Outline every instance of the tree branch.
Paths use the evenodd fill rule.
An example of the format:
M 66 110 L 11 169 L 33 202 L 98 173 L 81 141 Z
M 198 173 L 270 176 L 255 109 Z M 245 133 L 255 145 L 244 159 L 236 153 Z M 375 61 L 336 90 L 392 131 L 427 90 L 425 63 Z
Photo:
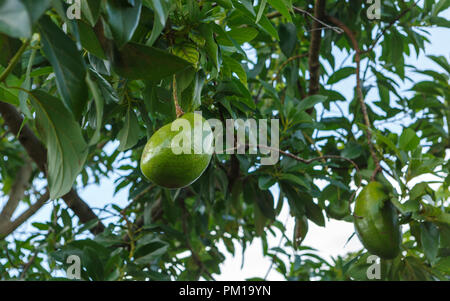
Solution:
M 30 42 L 30 40 L 26 40 L 22 45 L 17 52 L 13 57 L 4 71 L 0 75 L 0 82 L 3 82 L 8 76 L 12 71 L 17 64 L 19 62 L 20 58 L 27 48 Z
M 18 135 L 18 139 L 29 155 L 37 165 L 41 171 L 47 174 L 46 168 L 47 164 L 47 154 L 45 146 L 42 143 L 35 135 L 31 129 L 26 124 L 21 128 L 23 122 L 23 118 L 15 108 L 14 106 L 0 101 L 0 114 L 3 118 L 10 131 L 16 136 Z M 81 222 L 85 223 L 94 219 L 99 219 L 88 205 L 82 200 L 73 188 L 71 191 L 62 197 L 62 198 L 70 209 L 76 214 Z M 105 226 L 99 221 L 97 226 L 91 229 L 92 234 L 97 234 L 103 232 Z
M 176 80 L 176 76 L 174 73 L 173 78 L 173 99 L 176 111 L 176 114 L 177 118 L 181 117 L 184 113 L 182 109 L 179 104 L 178 99 L 177 84 Z
M 320 19 L 322 19 L 324 15 L 326 0 L 315 0 L 314 13 L 315 20 L 314 20 L 312 29 L 310 45 L 309 50 L 309 57 L 308 61 L 310 78 L 309 83 L 309 95 L 315 95 L 319 91 L 320 85 L 320 65 L 319 58 L 321 43 L 321 32 L 322 34 Z
M 360 170 L 357 164 L 352 160 L 348 158 L 336 155 L 323 155 L 319 157 L 315 157 L 310 159 L 305 159 L 297 156 L 293 154 L 273 147 L 271 147 L 264 145 L 259 144 L 255 145 L 251 144 L 246 144 L 243 146 L 250 147 L 254 147 L 263 148 L 272 151 L 278 152 L 281 154 L 291 158 L 295 160 L 306 164 L 310 164 L 316 161 L 322 161 L 325 159 L 337 159 L 346 161 L 352 164 L 355 168 L 358 174 L 359 172 L 360 174 Z M 223 153 L 225 153 L 229 151 L 235 149 L 237 149 L 242 146 L 238 146 L 240 145 L 224 150 Z
M 17 218 L 14 221 L 10 222 L 9 221 L 6 223 L 1 225 L 0 230 L 0 239 L 2 239 L 7 236 L 9 235 L 19 227 L 25 222 L 41 208 L 49 199 L 49 193 L 47 192 L 43 195 L 32 205 L 24 212 Z
M 376 154 L 375 149 L 372 142 L 371 125 L 367 110 L 367 107 L 364 100 L 364 96 L 362 91 L 362 87 L 360 75 L 361 63 L 361 51 L 358 44 L 357 40 L 354 34 L 349 27 L 348 27 L 339 20 L 332 16 L 326 17 L 334 24 L 342 28 L 350 40 L 355 51 L 356 73 L 356 87 L 357 97 L 359 100 L 361 106 L 361 110 L 363 115 L 365 124 L 367 128 L 366 132 L 366 136 L 368 141 L 369 147 L 370 152 L 376 166 L 372 179 L 376 176 L 377 172 L 381 170 L 379 160 Z
M 32 164 L 28 159 L 23 166 L 19 170 L 16 175 L 14 183 L 11 188 L 11 190 L 8 201 L 4 207 L 0 214 L 0 228 L 2 228 L 3 224 L 10 222 L 11 218 L 15 211 L 20 201 L 23 197 L 27 186 L 29 185 L 29 181 L 31 177 L 32 171 Z
M 302 54 L 296 55 L 288 58 L 287 60 L 282 63 L 277 72 L 274 79 L 278 82 L 280 81 L 280 78 L 282 70 L 286 67 L 288 63 L 294 60 L 305 57 L 309 54 L 305 53 L 304 53 Z

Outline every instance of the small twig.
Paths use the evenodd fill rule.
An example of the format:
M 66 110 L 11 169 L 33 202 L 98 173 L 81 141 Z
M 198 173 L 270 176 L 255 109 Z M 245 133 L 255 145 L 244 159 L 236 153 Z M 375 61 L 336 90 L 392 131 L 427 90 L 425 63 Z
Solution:
M 278 83 L 280 80 L 281 71 L 286 67 L 288 63 L 294 60 L 308 56 L 308 54 L 306 53 L 302 54 L 301 54 L 290 57 L 285 61 L 282 63 L 277 72 L 275 77 L 274 78 Z
M 360 174 L 360 170 L 357 164 L 352 160 L 348 158 L 336 155 L 324 155 L 322 156 L 309 159 L 305 159 L 297 156 L 293 154 L 276 148 L 264 145 L 259 144 L 255 145 L 251 144 L 246 144 L 243 146 L 250 147 L 256 147 L 278 152 L 297 161 L 307 164 L 310 164 L 316 161 L 321 161 L 324 159 L 337 159 L 346 161 L 352 164 L 355 168 L 358 174 L 359 172 Z M 225 153 L 232 150 L 237 149 L 242 146 L 238 146 L 224 150 L 224 154 Z
M 20 275 L 19 278 L 20 279 L 24 279 L 26 274 L 33 263 L 37 256 L 38 252 L 36 251 L 30 260 L 24 265 L 23 270 Z
M 8 250 L 8 247 L 6 247 L 5 250 L 6 256 L 8 260 L 12 267 L 16 268 L 16 269 L 18 268 L 14 263 L 11 258 Z
M 332 26 L 318 19 L 311 14 L 307 11 L 298 7 L 293 7 L 293 11 L 296 13 L 307 15 L 307 16 L 316 21 L 324 26 L 324 28 L 333 30 L 334 31 L 339 34 L 342 34 L 343 32 L 341 28 Z M 281 13 L 277 11 L 276 11 L 266 15 L 266 17 L 270 19 L 273 18 L 281 16 Z
M 354 34 L 349 27 L 348 27 L 335 17 L 329 16 L 328 15 L 328 19 L 333 23 L 342 28 L 343 30 L 349 38 L 355 51 L 356 72 L 356 86 L 357 96 L 359 100 L 361 106 L 361 110 L 363 115 L 365 124 L 367 128 L 366 131 L 366 135 L 369 146 L 370 152 L 376 166 L 373 177 L 375 177 L 377 172 L 380 170 L 380 163 L 378 158 L 376 154 L 374 146 L 372 142 L 371 123 L 368 114 L 367 107 L 364 100 L 364 96 L 362 90 L 362 85 L 360 76 L 361 62 L 361 51 L 358 44 L 357 40 Z
M 361 54 L 365 54 L 372 51 L 375 47 L 379 40 L 386 32 L 389 29 L 399 20 L 407 13 L 418 4 L 419 1 L 416 1 L 415 3 L 406 9 L 394 19 L 385 27 L 383 29 L 377 36 L 371 46 L 367 49 L 363 51 L 361 51 Z
M 6 68 L 0 76 L 0 82 L 3 82 L 8 76 L 12 71 L 19 61 L 20 58 L 24 52 L 27 48 L 30 42 L 30 41 L 28 38 L 22 45 L 17 52 L 13 57 Z
M 173 98 L 175 106 L 176 112 L 176 114 L 177 118 L 181 117 L 184 113 L 182 109 L 179 104 L 178 99 L 177 88 L 176 75 L 173 75 Z
M 119 212 L 125 221 L 127 226 L 127 237 L 129 238 L 130 246 L 129 258 L 130 260 L 133 258 L 135 249 L 135 245 L 133 229 L 133 224 L 130 222 L 125 213 L 125 209 L 124 209 Z
M 141 198 L 143 196 L 152 190 L 152 189 L 157 185 L 153 184 L 147 187 L 142 191 L 135 196 L 131 201 L 122 211 L 125 212 L 129 209 L 131 205 Z
M 5 130 L 5 131 L 0 137 L 0 141 L 4 139 L 9 133 L 9 130 Z
M 271 264 L 266 272 L 266 273 L 263 279 L 266 280 L 269 274 L 272 269 L 274 264 L 274 260 L 272 256 L 272 258 Z M 279 249 L 281 245 L 284 238 L 285 238 L 285 234 L 284 236 L 282 232 L 281 235 L 281 237 L 278 244 L 277 248 Z M 288 215 L 285 222 L 283 226 L 286 227 L 286 225 L 289 219 L 289 215 Z M 277 250 L 274 255 L 273 256 L 276 256 L 277 252 Z

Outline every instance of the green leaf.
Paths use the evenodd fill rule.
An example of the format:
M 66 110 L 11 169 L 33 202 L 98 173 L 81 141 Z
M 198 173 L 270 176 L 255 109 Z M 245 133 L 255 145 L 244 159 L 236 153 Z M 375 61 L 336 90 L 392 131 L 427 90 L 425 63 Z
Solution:
M 354 67 L 345 67 L 338 70 L 330 76 L 327 82 L 328 85 L 334 84 L 347 77 L 353 74 L 355 74 L 356 70 Z
M 78 20 L 80 21 L 77 21 L 78 31 L 80 39 L 80 42 L 83 48 L 84 48 L 89 52 L 102 59 L 106 59 L 106 56 L 102 47 L 92 27 L 82 21 Z
M 168 249 L 168 244 L 158 239 L 153 238 L 147 243 L 139 241 L 139 244 L 141 244 L 136 251 L 136 258 L 135 263 L 140 265 L 152 263 L 155 260 L 166 253 Z
M 415 131 L 409 128 L 405 128 L 407 129 L 404 129 L 399 139 L 399 148 L 405 151 L 412 151 L 418 146 L 420 142 L 420 138 L 416 135 Z
M 144 0 L 144 5 L 153 9 L 158 19 L 160 24 L 164 27 L 166 23 L 166 21 L 170 12 L 171 2 L 170 0 Z
M 279 40 L 279 36 L 277 31 L 276 29 L 270 21 L 264 14 L 261 18 L 259 24 L 258 22 L 258 27 L 262 28 L 263 30 L 271 36 L 278 41 Z
M 100 15 L 101 3 L 101 1 L 95 0 L 81 0 L 81 9 L 82 13 L 88 21 L 89 22 L 91 26 L 95 26 Z
M 41 33 L 43 48 L 45 54 L 53 67 L 58 90 L 66 106 L 74 115 L 77 120 L 81 117 L 87 102 L 87 89 L 85 81 L 86 71 L 84 62 L 73 41 L 47 16 L 39 20 L 39 26 Z
M 260 191 L 259 191 L 255 199 L 255 201 L 261 212 L 265 217 L 271 220 L 274 220 L 275 218 L 274 200 L 272 195 L 270 191 L 268 190 L 262 190 Z
M 276 179 L 269 175 L 263 175 L 258 177 L 258 185 L 261 190 L 266 190 L 268 189 L 276 183 Z
M 261 211 L 259 206 L 255 205 L 254 208 L 254 216 L 255 228 L 255 232 L 257 236 L 262 236 L 264 232 L 265 224 L 266 226 L 267 219 Z
M 254 28 L 250 27 L 239 27 L 241 28 L 237 28 L 231 29 L 232 30 L 226 32 L 228 36 L 235 40 L 238 44 L 243 44 L 243 43 L 252 41 L 258 34 L 258 30 Z M 219 35 L 217 38 L 217 42 L 222 45 L 227 46 L 233 46 L 233 44 L 228 37 L 227 37 L 223 35 Z
M 359 144 L 354 142 L 350 142 L 348 143 L 347 143 L 344 149 L 341 154 L 344 157 L 351 159 L 353 159 L 357 158 L 362 154 L 363 150 L 362 146 Z
M 32 49 L 27 68 L 25 79 L 20 87 L 26 90 L 31 90 L 31 76 L 30 78 L 31 71 L 34 61 L 35 56 L 37 49 Z M 20 109 L 23 114 L 29 119 L 33 119 L 32 113 L 28 107 L 28 103 L 27 102 L 28 98 L 28 94 L 24 91 L 20 90 L 18 95 L 20 103 Z
M 232 72 L 236 73 L 243 85 L 247 86 L 247 75 L 245 70 L 240 62 L 231 57 L 227 56 L 223 56 L 223 64 L 227 66 Z
M 26 6 L 24 5 L 22 1 L 16 0 L 0 0 L 0 31 L 12 37 L 21 38 L 27 38 L 31 37 L 32 31 L 31 24 L 31 19 Z
M 441 87 L 437 82 L 431 81 L 421 81 L 414 85 L 411 90 L 427 95 L 437 95 L 435 96 L 443 95 L 443 91 Z
M 269 4 L 279 12 L 280 12 L 282 16 L 286 18 L 289 22 L 292 22 L 292 20 L 291 16 L 289 12 L 289 8 L 287 4 L 284 0 L 267 0 Z
M 296 45 L 298 41 L 297 35 L 297 31 L 296 26 L 292 23 L 289 23 L 285 24 L 281 24 L 278 30 L 279 38 L 280 36 L 280 42 L 279 40 L 280 47 L 283 53 L 287 58 L 291 57 L 295 49 Z
M 218 46 L 215 40 L 213 35 L 213 31 L 210 25 L 206 24 L 201 24 L 199 28 L 199 30 L 201 34 L 205 39 L 205 49 L 209 59 L 216 68 L 219 72 L 220 70 L 219 57 Z
M 289 181 L 296 184 L 304 187 L 307 188 L 309 187 L 300 177 L 293 174 L 281 174 L 283 175 L 279 178 L 282 180 Z
M 91 278 L 92 280 L 96 281 L 103 280 L 104 275 L 103 264 L 100 258 L 95 249 L 89 247 L 85 247 L 83 250 L 83 264 L 88 274 Z
M 98 86 L 95 82 L 91 80 L 89 73 L 88 73 L 86 77 L 86 79 L 88 86 L 90 90 L 93 95 L 96 109 L 95 131 L 89 142 L 89 145 L 92 145 L 97 144 L 100 138 L 100 131 L 102 127 L 103 116 L 104 104 L 104 100 L 101 96 L 101 92 Z
M 289 182 L 281 182 L 280 185 L 281 189 L 286 196 L 287 197 L 291 212 L 294 216 L 298 218 L 302 218 L 304 215 L 306 211 L 305 205 L 300 199 L 299 193 L 291 185 Z
M 205 77 L 204 73 L 200 71 L 201 72 L 194 72 L 193 79 L 190 84 L 181 94 L 181 99 L 180 104 L 185 112 L 192 112 L 200 106 L 202 102 L 201 95 L 202 90 L 205 82 Z
M 448 256 L 443 258 L 441 258 L 438 262 L 437 260 L 436 264 L 432 267 L 439 270 L 447 274 L 447 275 L 450 274 L 450 257 Z
M 27 8 L 30 18 L 31 23 L 33 24 L 38 21 L 38 20 L 45 12 L 49 7 L 51 3 L 51 0 L 20 0 Z
M 443 56 L 439 56 L 429 55 L 428 57 L 434 61 L 434 62 L 440 66 L 450 75 L 450 65 L 447 61 L 447 59 Z
M 0 98 L 2 102 L 5 102 L 11 104 L 15 106 L 19 106 L 19 101 L 18 97 L 5 88 L 4 89 L 1 85 L 0 87 Z
M 36 110 L 37 127 L 44 143 L 47 147 L 48 181 L 51 199 L 56 199 L 69 192 L 77 177 L 84 165 L 87 155 L 87 145 L 82 135 L 80 127 L 71 114 L 60 100 L 42 91 L 34 91 L 31 95 L 31 101 Z
M 425 222 L 420 224 L 421 233 L 421 237 L 422 247 L 427 258 L 431 263 L 435 262 L 438 253 L 439 243 L 439 230 L 437 226 L 430 222 Z
M 310 196 L 305 194 L 301 194 L 302 199 L 305 204 L 306 212 L 306 216 L 317 225 L 323 227 L 325 226 L 325 221 L 322 209 L 316 204 L 315 204 Z
M 128 43 L 119 51 L 116 50 L 112 59 L 114 68 L 117 73 L 122 76 L 129 79 L 143 79 L 151 81 L 157 81 L 174 74 L 190 66 L 190 63 L 176 56 L 157 48 L 149 47 L 144 45 L 133 43 Z
M 195 45 L 194 45 L 190 43 L 186 43 L 184 44 L 175 46 L 172 50 L 173 54 L 177 56 L 190 63 L 196 67 L 198 63 L 199 57 L 199 53 Z
M 301 112 L 311 108 L 317 104 L 320 103 L 324 102 L 327 98 L 326 96 L 318 95 L 311 95 L 313 96 L 308 96 L 308 97 L 300 101 L 300 103 L 297 107 L 298 111 L 300 111 Z
M 106 2 L 106 12 L 108 23 L 110 27 L 114 40 L 119 48 L 122 48 L 125 44 L 131 40 L 136 29 L 139 23 L 142 6 L 142 0 L 135 0 L 135 4 L 131 5 L 122 1 L 118 0 L 110 0 Z
M 258 11 L 256 18 L 255 23 L 258 23 L 261 18 L 261 17 L 263 14 L 266 6 L 267 0 L 262 0 L 260 5 Z
M 0 33 L 0 65 L 6 67 L 7 67 L 10 61 L 14 56 L 20 48 L 22 44 L 20 40 L 21 39 L 12 38 L 2 33 Z M 16 73 L 14 69 L 12 73 L 18 74 L 16 75 L 20 76 L 20 72 Z M 19 65 L 15 68 L 20 67 Z
M 138 142 L 140 130 L 138 120 L 136 115 L 133 109 L 129 105 L 125 119 L 124 124 L 118 134 L 118 138 L 120 143 L 118 150 L 120 151 L 124 151 L 134 146 Z
M 153 25 L 151 35 L 149 39 L 145 45 L 152 46 L 161 33 L 165 26 L 168 17 L 170 12 L 171 5 L 171 1 L 163 0 L 144 0 L 144 5 L 151 8 L 155 12 L 156 16 L 155 16 Z
M 230 80 L 223 80 L 217 88 L 215 97 L 219 99 L 223 98 L 225 96 L 234 96 L 247 106 L 252 109 L 256 108 L 254 101 L 250 93 L 246 87 L 245 87 L 238 79 L 234 78 Z

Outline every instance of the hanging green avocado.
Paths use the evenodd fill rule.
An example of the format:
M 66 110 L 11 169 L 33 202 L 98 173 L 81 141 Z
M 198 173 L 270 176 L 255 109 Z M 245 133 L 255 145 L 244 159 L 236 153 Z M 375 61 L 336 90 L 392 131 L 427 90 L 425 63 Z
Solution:
M 142 154 L 140 165 L 142 171 L 146 178 L 159 185 L 168 188 L 181 188 L 190 185 L 199 178 L 208 166 L 212 156 L 212 146 L 213 140 L 212 131 L 210 125 L 200 114 L 194 113 L 187 113 L 173 122 L 164 126 L 154 133 L 147 143 Z
M 371 253 L 385 259 L 393 259 L 400 253 L 401 239 L 401 231 L 395 207 L 391 203 L 388 196 L 379 182 L 371 182 L 361 191 L 357 198 L 354 212 L 355 218 L 354 222 L 357 235 L 366 249 Z

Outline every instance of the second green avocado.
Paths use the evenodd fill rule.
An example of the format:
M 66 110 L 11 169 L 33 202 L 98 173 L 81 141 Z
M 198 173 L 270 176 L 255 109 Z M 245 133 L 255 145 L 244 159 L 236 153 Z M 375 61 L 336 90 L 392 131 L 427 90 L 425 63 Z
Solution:
M 401 239 L 401 231 L 395 207 L 391 204 L 388 194 L 384 191 L 382 183 L 377 182 L 370 182 L 361 192 L 356 200 L 355 209 L 354 213 L 355 217 L 354 223 L 357 234 L 364 247 L 371 253 L 385 259 L 393 259 L 400 253 Z

